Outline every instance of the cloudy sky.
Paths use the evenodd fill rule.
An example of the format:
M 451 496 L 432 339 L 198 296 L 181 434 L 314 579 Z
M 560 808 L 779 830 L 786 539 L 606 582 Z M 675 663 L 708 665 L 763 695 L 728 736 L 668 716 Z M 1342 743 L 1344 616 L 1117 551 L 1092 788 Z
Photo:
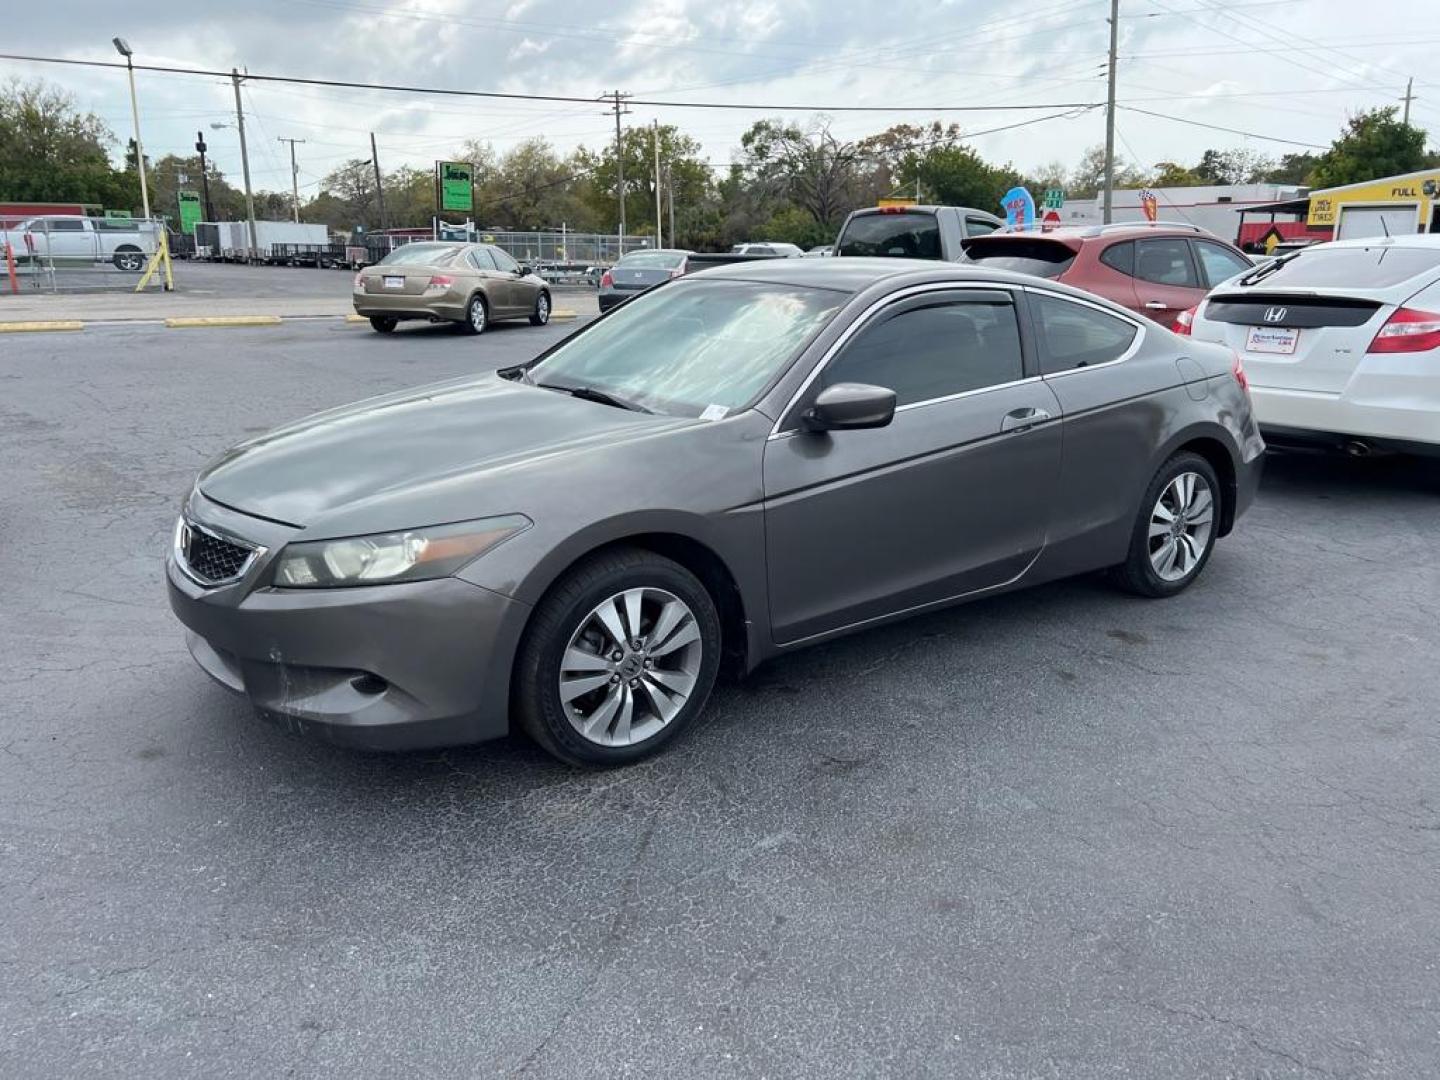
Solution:
M 114 61 L 111 36 L 127 37 L 140 63 L 460 89 L 587 96 L 618 88 L 646 100 L 806 106 L 831 113 L 837 134 L 855 138 L 903 120 L 954 119 L 976 134 L 973 143 L 986 157 L 1025 168 L 1058 159 L 1069 165 L 1104 136 L 1103 111 L 1096 109 L 992 132 L 1103 99 L 1108 0 L 954 0 L 926 3 L 903 0 L 603 0 L 584 4 L 554 0 L 248 0 L 244 3 L 66 0 L 15 5 L 3 18 L 0 52 Z M 1145 166 L 1167 159 L 1193 162 L 1206 147 L 1244 146 L 1274 155 L 1330 142 L 1348 111 L 1396 102 L 1412 74 L 1416 80 L 1413 120 L 1440 135 L 1440 79 L 1424 63 L 1440 44 L 1440 8 L 1394 0 L 1121 0 L 1119 153 Z M 289 167 L 280 137 L 299 137 L 300 184 L 312 193 L 323 174 L 348 157 L 368 156 L 368 132 L 375 131 L 384 165 L 429 165 L 468 138 L 489 139 L 499 151 L 537 133 L 563 149 L 613 138 L 613 123 L 600 105 L 487 100 L 248 82 L 243 91 L 255 186 L 288 188 Z M 234 122 L 234 99 L 229 80 L 142 73 L 138 81 L 147 154 L 189 153 L 197 128 L 204 128 L 218 166 L 238 182 L 238 146 L 234 130 L 210 130 L 211 123 Z M 0 77 L 43 78 L 65 87 L 123 137 L 131 126 L 123 72 L 0 61 Z M 674 122 L 701 141 L 711 162 L 728 162 L 744 128 L 769 112 L 636 105 L 627 123 Z M 1033 105 L 1038 111 L 940 112 L 939 106 Z M 875 113 L 840 112 L 839 106 L 881 106 Z

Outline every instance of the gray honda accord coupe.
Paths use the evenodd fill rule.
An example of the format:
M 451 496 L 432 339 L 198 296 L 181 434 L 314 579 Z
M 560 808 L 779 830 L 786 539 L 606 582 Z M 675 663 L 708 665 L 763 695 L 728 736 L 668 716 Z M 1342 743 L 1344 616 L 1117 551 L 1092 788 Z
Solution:
M 1146 597 L 1170 597 L 1191 585 L 1254 496 L 1263 451 L 1239 360 L 1221 347 L 1179 337 L 1108 302 L 1042 278 L 935 262 L 852 258 L 755 262 L 704 271 L 657 286 L 516 368 L 401 392 L 309 417 L 233 448 L 204 469 L 184 505 L 167 565 L 169 597 L 201 667 L 292 730 L 366 748 L 418 748 L 487 740 L 518 726 L 554 755 L 573 763 L 614 766 L 653 754 L 698 717 L 721 667 L 742 674 L 766 659 L 851 631 L 1057 578 L 1108 568 L 1121 586 Z

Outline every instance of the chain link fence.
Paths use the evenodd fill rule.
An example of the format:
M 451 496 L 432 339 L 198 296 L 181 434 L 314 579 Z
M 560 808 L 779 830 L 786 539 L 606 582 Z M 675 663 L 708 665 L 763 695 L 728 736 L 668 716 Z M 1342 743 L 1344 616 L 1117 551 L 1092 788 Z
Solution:
M 0 281 L 5 292 L 44 291 L 55 292 L 94 289 L 121 291 L 133 290 L 158 246 L 165 227 L 161 219 L 116 219 L 57 214 L 22 218 L 0 218 Z M 155 274 L 150 284 L 157 289 L 163 287 L 163 275 Z

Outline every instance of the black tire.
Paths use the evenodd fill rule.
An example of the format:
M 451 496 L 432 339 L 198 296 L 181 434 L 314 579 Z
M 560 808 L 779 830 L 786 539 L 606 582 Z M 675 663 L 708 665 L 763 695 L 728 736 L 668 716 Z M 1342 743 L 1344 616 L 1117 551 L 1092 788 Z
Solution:
M 117 269 L 127 272 L 138 272 L 143 269 L 145 262 L 144 254 L 137 248 L 120 248 L 114 253 L 112 260 Z
M 479 335 L 489 326 L 488 307 L 483 294 L 477 292 L 470 299 L 466 307 L 465 318 L 461 325 L 464 331 L 472 335 Z M 477 319 L 477 306 L 479 310 Z
M 1120 587 L 1136 595 L 1152 598 L 1162 598 L 1175 595 L 1187 588 L 1200 576 L 1213 552 L 1219 529 L 1222 501 L 1221 488 L 1214 469 L 1206 459 L 1194 452 L 1182 452 L 1168 459 L 1151 480 L 1142 499 L 1133 530 L 1127 560 L 1113 570 L 1113 578 Z M 1210 524 L 1198 556 L 1179 578 L 1172 579 L 1163 578 L 1152 561 L 1151 520 L 1161 496 L 1176 478 L 1186 474 L 1194 474 L 1206 485 L 1210 498 Z M 1162 547 L 1167 540 L 1161 536 L 1155 538 Z
M 549 323 L 551 312 L 551 299 L 548 291 L 542 291 L 537 298 L 535 308 L 528 319 L 532 326 L 543 326 Z
M 512 702 L 521 728 L 546 751 L 568 764 L 591 767 L 612 767 L 630 764 L 652 756 L 681 733 L 703 709 L 717 675 L 722 642 L 720 622 L 713 599 L 702 583 L 679 563 L 639 548 L 617 548 L 591 556 L 572 567 L 550 590 L 536 608 L 519 649 L 512 683 Z M 695 684 L 683 706 L 659 731 L 642 741 L 623 746 L 604 746 L 583 737 L 573 726 L 559 692 L 562 657 L 573 636 L 597 606 L 624 590 L 642 587 L 665 590 L 688 605 L 700 633 L 701 657 Z
M 390 316 L 370 316 L 369 320 L 372 327 L 376 332 L 384 334 L 392 333 L 396 328 L 398 324 L 398 319 Z

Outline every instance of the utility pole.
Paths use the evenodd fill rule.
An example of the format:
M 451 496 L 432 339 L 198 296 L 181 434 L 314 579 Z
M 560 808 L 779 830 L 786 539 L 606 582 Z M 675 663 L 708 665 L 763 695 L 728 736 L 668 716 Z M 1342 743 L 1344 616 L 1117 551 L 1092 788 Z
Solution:
M 115 37 L 112 41 L 116 49 L 126 61 L 132 109 L 136 155 L 137 172 L 139 177 L 144 219 L 148 222 L 150 215 L 145 157 L 142 144 L 133 63 L 133 51 L 124 38 Z
M 1406 92 L 1402 100 L 1404 104 L 1403 123 L 1408 126 L 1410 113 L 1411 103 L 1415 98 L 1413 94 L 1413 76 L 1407 79 L 1407 85 Z
M 630 110 L 624 106 L 624 100 L 632 95 L 616 90 L 601 97 L 610 98 L 613 102 L 611 109 L 614 113 L 616 129 L 617 196 L 619 204 L 619 250 L 616 257 L 623 257 L 626 225 L 625 188 L 623 165 L 623 147 L 622 116 L 628 114 Z
M 663 208 L 660 161 L 660 142 L 658 128 L 658 119 L 652 120 L 652 131 L 654 155 L 655 192 L 656 248 L 664 248 L 662 222 L 662 212 Z
M 675 195 L 673 177 L 673 167 L 667 162 L 665 169 L 665 182 L 668 200 L 669 237 L 671 245 L 678 245 L 675 220 Z
M 295 224 L 300 222 L 298 191 L 298 168 L 296 163 L 295 146 L 298 143 L 304 144 L 305 140 L 278 136 L 277 141 L 290 144 L 290 151 L 292 171 L 292 183 L 293 213 Z
M 1116 92 L 1119 0 L 1110 0 L 1107 106 L 1106 117 L 1105 170 L 1102 210 L 1102 223 L 1109 224 L 1112 220 L 1113 195 Z
M 258 253 L 258 244 L 254 202 L 248 160 L 240 86 L 241 79 L 236 68 L 232 68 L 232 79 L 236 104 L 237 124 L 242 160 L 242 168 L 247 210 L 249 241 L 249 255 L 252 260 Z
M 208 173 L 206 161 L 206 152 L 208 148 L 202 131 L 197 131 L 197 140 L 195 144 L 195 148 L 199 154 L 206 221 L 215 222 L 208 181 Z
M 370 137 L 372 152 L 372 163 L 374 172 L 379 212 L 382 230 L 388 230 L 388 223 L 385 208 L 382 182 L 375 137 L 372 130 Z

